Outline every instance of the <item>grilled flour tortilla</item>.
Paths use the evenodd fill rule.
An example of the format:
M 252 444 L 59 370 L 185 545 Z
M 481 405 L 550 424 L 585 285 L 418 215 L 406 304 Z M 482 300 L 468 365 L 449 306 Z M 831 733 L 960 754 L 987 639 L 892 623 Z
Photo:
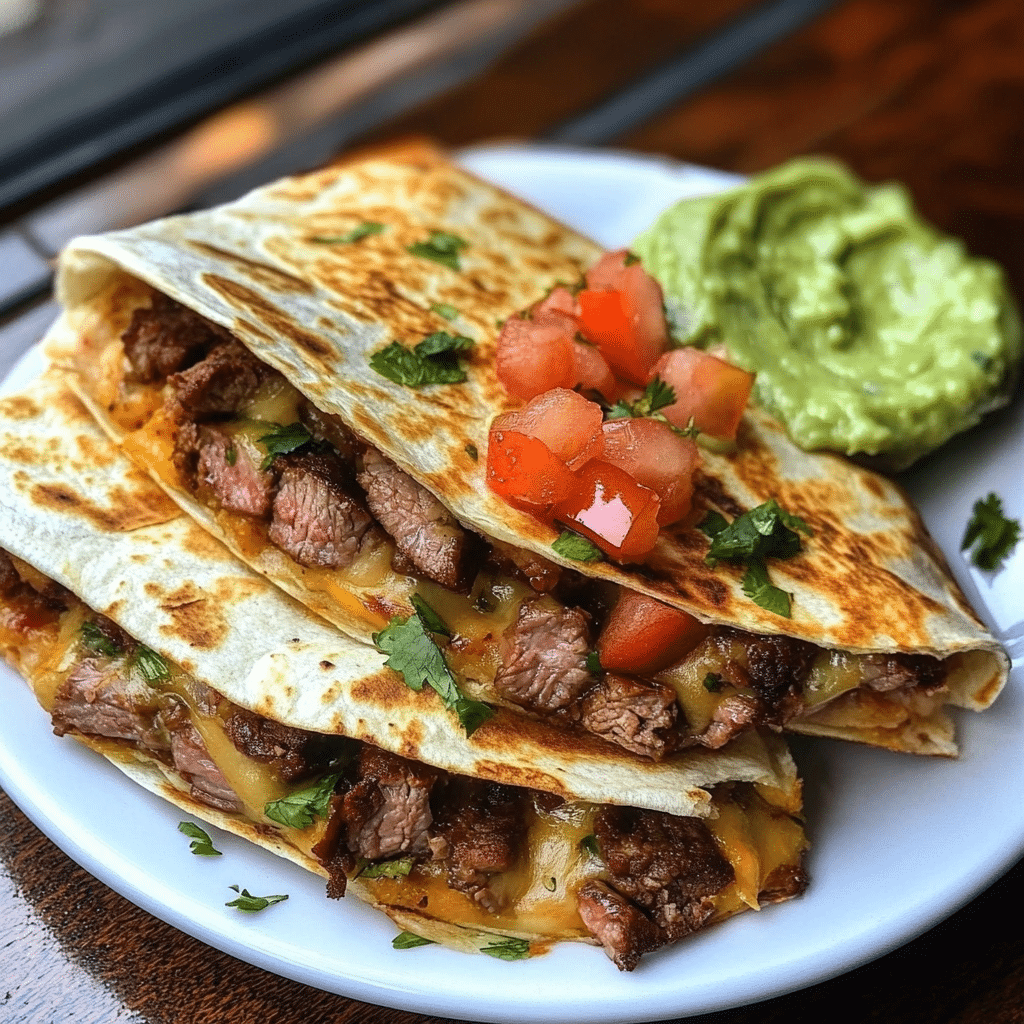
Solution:
M 109 758 L 132 778 L 177 805 L 327 876 L 329 896 L 353 890 L 410 930 L 464 949 L 501 939 L 596 939 L 621 968 L 632 969 L 641 954 L 743 908 L 796 895 L 803 887 L 799 781 L 782 742 L 750 733 L 727 752 L 689 751 L 655 764 L 583 735 L 572 740 L 547 725 L 500 712 L 467 738 L 433 692 L 410 690 L 374 650 L 342 635 L 236 560 L 114 449 L 76 398 L 51 374 L 22 395 L 0 400 L 0 637 L 4 657 L 26 676 L 58 733 L 70 733 Z M 320 787 L 319 807 L 302 798 L 311 787 Z
M 409 615 L 414 592 L 449 621 L 462 640 L 449 654 L 467 693 L 535 715 L 571 722 L 652 759 L 687 745 L 721 746 L 757 723 L 862 741 L 897 750 L 952 755 L 957 749 L 948 704 L 980 710 L 990 704 L 1005 681 L 1009 661 L 966 604 L 918 517 L 894 484 L 838 458 L 801 452 L 763 412 L 748 413 L 733 454 L 706 453 L 697 489 L 695 520 L 665 529 L 646 565 L 578 564 L 553 552 L 554 529 L 504 503 L 484 482 L 488 425 L 510 404 L 493 371 L 496 324 L 540 298 L 555 282 L 574 282 L 599 253 L 592 243 L 425 149 L 408 149 L 274 183 L 229 206 L 74 242 L 61 260 L 60 295 L 67 309 L 49 337 L 49 348 L 112 437 L 194 517 L 253 567 L 351 635 L 366 641 L 395 615 Z M 771 566 L 772 581 L 793 595 L 791 619 L 757 606 L 741 590 L 742 567 L 704 564 L 709 540 L 691 525 L 708 508 L 732 517 L 773 497 L 814 529 L 801 554 Z M 587 657 L 620 587 L 630 588 L 686 611 L 713 628 L 698 646 L 657 678 L 594 674 Z M 469 379 L 414 388 L 393 383 L 371 368 L 371 358 L 398 342 L 406 349 L 442 333 L 472 339 L 473 351 L 457 356 Z

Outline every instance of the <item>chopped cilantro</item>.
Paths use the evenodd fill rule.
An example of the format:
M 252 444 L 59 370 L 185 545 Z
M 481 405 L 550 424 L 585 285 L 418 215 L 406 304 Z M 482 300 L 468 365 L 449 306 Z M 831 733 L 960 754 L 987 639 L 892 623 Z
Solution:
M 399 950 L 409 949 L 431 944 L 435 944 L 435 940 L 428 939 L 407 931 L 403 931 L 392 940 L 392 948 Z
M 791 617 L 791 599 L 790 594 L 775 586 L 770 581 L 764 560 L 754 560 L 749 562 L 741 583 L 743 592 L 759 606 L 783 617 Z
M 445 303 L 432 303 L 429 308 L 444 319 L 451 321 L 457 318 L 459 314 L 458 309 L 453 305 Z
M 413 601 L 417 613 L 405 619 L 394 617 L 385 629 L 373 635 L 373 640 L 379 650 L 388 655 L 387 665 L 402 675 L 406 685 L 415 691 L 420 691 L 425 683 L 437 692 L 446 708 L 455 712 L 468 737 L 495 713 L 489 705 L 465 697 L 461 692 L 440 650 L 431 634 L 435 632 L 450 636 L 450 631 L 441 618 L 421 598 L 415 597 Z
M 627 251 L 624 258 L 623 265 L 626 267 L 633 265 L 640 262 L 640 257 L 631 251 Z
M 413 861 L 411 857 L 407 857 L 366 865 L 359 874 L 362 878 L 375 878 L 384 877 L 393 879 L 408 876 L 413 866 Z
M 267 470 L 278 456 L 291 453 L 301 448 L 312 441 L 312 437 L 307 428 L 298 421 L 287 426 L 275 425 L 275 429 L 257 439 L 264 447 L 267 453 L 260 466 L 261 471 Z
M 300 830 L 309 827 L 318 819 L 326 815 L 330 800 L 340 776 L 341 772 L 335 772 L 278 800 L 269 802 L 264 806 L 264 813 L 268 818 L 286 826 Z
M 580 847 L 583 852 L 592 857 L 599 857 L 600 855 L 598 842 L 596 834 L 591 833 L 580 840 Z
M 237 448 L 232 444 L 225 452 L 225 461 L 230 466 L 235 466 L 237 461 Z
M 178 824 L 178 831 L 191 839 L 190 849 L 194 856 L 222 856 L 221 851 L 214 848 L 211 838 L 203 829 L 191 822 L 183 821 Z
M 719 673 L 708 672 L 703 681 L 703 685 L 706 690 L 711 693 L 715 693 L 720 692 L 723 686 L 723 679 Z
M 240 889 L 236 884 L 228 887 L 239 894 L 238 898 L 226 903 L 225 906 L 233 907 L 243 912 L 252 913 L 261 911 L 274 904 L 289 899 L 288 895 L 284 894 L 261 897 L 253 896 L 245 889 Z
M 525 939 L 509 937 L 503 937 L 499 939 L 490 941 L 487 945 L 481 947 L 480 952 L 496 958 L 508 961 L 514 961 L 529 958 L 530 954 L 530 942 Z
M 600 674 L 604 671 L 600 661 L 599 651 L 593 650 L 587 653 L 586 661 L 586 665 L 589 671 L 596 675 Z
M 145 646 L 140 646 L 135 653 L 133 663 L 148 684 L 152 684 L 168 680 L 171 676 L 169 665 L 161 655 Z
M 406 250 L 413 255 L 439 263 L 458 272 L 462 268 L 459 259 L 461 251 L 467 247 L 468 243 L 456 235 L 440 231 L 432 231 L 426 241 L 415 243 Z
M 974 503 L 971 517 L 962 540 L 961 550 L 972 549 L 971 556 L 975 565 L 986 571 L 993 571 L 1015 548 L 1020 538 L 1021 530 L 1020 521 L 1004 516 L 1001 499 L 991 491 L 984 499 L 980 499 Z
M 337 236 L 315 236 L 310 239 L 312 242 L 325 244 L 352 243 L 372 235 L 378 234 L 386 229 L 386 225 L 382 223 L 373 221 L 364 221 L 347 232 Z
M 82 643 L 93 653 L 112 656 L 122 653 L 122 648 L 103 632 L 102 628 L 94 621 L 85 621 L 80 628 Z
M 467 443 L 464 447 L 465 451 L 473 461 L 478 461 L 479 455 L 477 447 L 471 443 Z
M 465 382 L 467 378 L 465 370 L 459 365 L 456 354 L 460 349 L 443 349 L 434 354 L 429 351 L 420 351 L 425 340 L 411 350 L 397 342 L 393 342 L 385 348 L 373 354 L 369 359 L 371 368 L 381 375 L 395 383 L 415 388 L 433 384 L 452 384 Z
M 600 549 L 591 541 L 569 530 L 564 530 L 558 538 L 551 546 L 554 551 L 566 558 L 582 562 L 589 562 L 603 560 L 604 556 Z
M 471 338 L 461 335 L 456 335 L 443 331 L 439 331 L 427 336 L 415 346 L 414 351 L 422 357 L 429 358 L 435 357 L 449 353 L 465 353 L 471 350 L 474 343 Z
M 608 414 L 608 419 L 635 417 L 655 417 L 660 410 L 675 403 L 676 397 L 674 389 L 656 374 L 647 385 L 643 394 L 640 398 L 631 403 L 621 400 L 614 405 Z

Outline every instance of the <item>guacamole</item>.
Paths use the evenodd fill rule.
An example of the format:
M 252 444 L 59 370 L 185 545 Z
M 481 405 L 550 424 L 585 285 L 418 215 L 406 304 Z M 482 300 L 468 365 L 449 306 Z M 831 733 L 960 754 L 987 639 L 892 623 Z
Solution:
M 727 193 L 681 201 L 635 241 L 634 250 L 662 285 L 675 341 L 707 348 L 723 344 L 731 361 L 757 374 L 754 397 L 783 421 L 794 440 L 803 447 L 878 457 L 874 461 L 890 469 L 902 469 L 1008 400 L 1022 354 L 1021 321 L 999 268 L 991 261 L 967 256 L 961 242 L 936 230 L 917 215 L 905 189 L 898 185 L 867 186 L 838 163 L 802 158 L 776 168 Z

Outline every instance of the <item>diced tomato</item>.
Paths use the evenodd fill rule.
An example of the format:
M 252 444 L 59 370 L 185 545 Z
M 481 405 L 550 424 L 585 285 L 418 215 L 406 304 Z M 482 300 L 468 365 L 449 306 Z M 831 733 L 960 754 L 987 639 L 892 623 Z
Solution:
M 602 459 L 626 471 L 639 483 L 657 492 L 661 500 L 658 522 L 662 526 L 675 522 L 690 512 L 693 489 L 693 473 L 699 462 L 699 450 L 692 440 L 679 436 L 665 423 L 649 418 L 625 418 L 607 421 L 602 426 L 604 441 Z
M 496 374 L 511 397 L 527 400 L 554 387 L 572 388 L 577 383 L 573 344 L 577 328 L 576 320 L 564 314 L 550 311 L 531 320 L 512 316 L 505 321 L 498 338 L 496 348 Z
M 579 316 L 579 308 L 575 296 L 566 287 L 557 286 L 542 300 L 533 307 L 533 316 L 538 316 L 550 311 L 554 311 L 575 317 Z
M 623 590 L 598 639 L 597 648 L 601 665 L 605 670 L 636 675 L 650 675 L 678 661 L 698 644 L 711 631 L 709 627 L 687 613 L 642 594 L 628 590 Z
M 656 374 L 674 389 L 677 401 L 661 410 L 668 421 L 685 429 L 691 419 L 699 430 L 714 437 L 734 439 L 754 382 L 754 375 L 695 348 L 687 347 L 668 352 L 657 361 L 651 376 Z
M 658 516 L 660 500 L 654 491 L 639 484 L 622 469 L 595 458 L 590 461 L 577 473 L 571 494 L 554 505 L 554 518 L 590 539 L 605 552 L 620 561 L 640 561 L 651 551 L 658 537 Z
M 595 392 L 602 396 L 609 405 L 614 404 L 618 399 L 622 390 L 608 364 L 597 347 L 575 340 L 573 346 L 577 385 L 583 392 Z
M 655 280 L 645 272 L 639 262 L 627 262 L 628 252 L 621 250 L 603 256 L 587 274 L 588 287 L 577 295 L 583 334 L 597 345 L 615 372 L 635 384 L 645 384 L 651 367 L 668 345 L 668 332 L 664 314 L 661 288 Z
M 554 455 L 571 469 L 576 469 L 590 459 L 600 455 L 602 447 L 602 408 L 574 391 L 563 388 L 555 388 L 533 398 L 522 408 L 498 417 L 492 423 L 491 430 L 514 430 L 542 441 Z
M 489 435 L 487 459 L 487 480 L 489 487 L 511 504 L 519 508 L 542 515 L 555 503 L 566 498 L 577 484 L 574 475 L 564 464 L 541 440 L 511 429 L 492 429 Z

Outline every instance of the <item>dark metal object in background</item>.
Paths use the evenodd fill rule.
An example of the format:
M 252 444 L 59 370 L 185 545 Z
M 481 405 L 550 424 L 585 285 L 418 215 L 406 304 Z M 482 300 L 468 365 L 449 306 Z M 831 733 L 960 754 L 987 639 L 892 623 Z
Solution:
M 789 35 L 836 4 L 839 0 L 769 0 L 753 11 L 738 18 L 685 53 L 654 70 L 603 103 L 564 123 L 545 135 L 549 141 L 578 145 L 606 144 L 640 125 L 697 90 L 733 70 L 773 43 Z

